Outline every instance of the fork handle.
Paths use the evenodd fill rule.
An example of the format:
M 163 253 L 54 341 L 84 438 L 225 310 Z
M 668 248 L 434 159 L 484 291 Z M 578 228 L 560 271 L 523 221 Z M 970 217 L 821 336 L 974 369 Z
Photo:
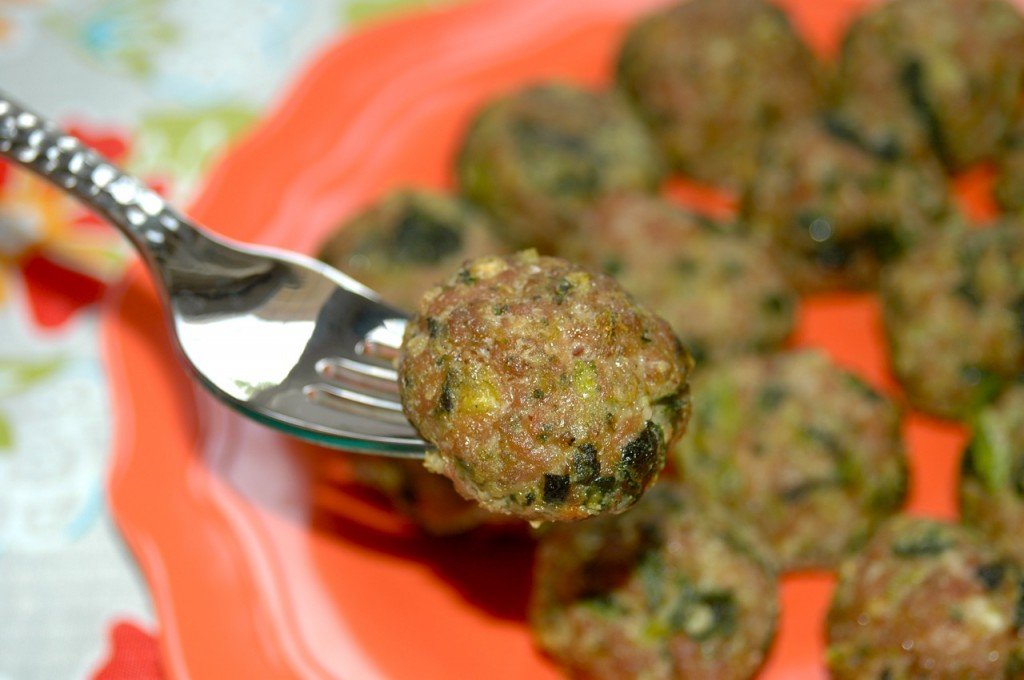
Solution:
M 75 196 L 122 231 L 151 266 L 160 267 L 175 243 L 197 237 L 197 229 L 185 218 L 176 212 L 153 190 L 116 166 L 76 137 L 63 131 L 52 121 L 23 107 L 0 90 L 0 155 Z

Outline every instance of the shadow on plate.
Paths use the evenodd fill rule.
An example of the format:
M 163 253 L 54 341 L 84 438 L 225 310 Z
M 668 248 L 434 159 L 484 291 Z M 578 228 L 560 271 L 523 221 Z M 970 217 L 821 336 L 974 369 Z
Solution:
M 524 621 L 531 583 L 534 546 L 526 526 L 484 527 L 462 535 L 443 537 L 428 536 L 390 506 L 385 496 L 353 479 L 349 458 L 353 454 L 327 449 L 269 431 L 211 400 L 201 410 L 208 419 L 205 461 L 209 468 L 249 501 L 309 532 L 355 550 L 385 559 L 412 562 L 430 569 L 442 584 L 488 615 L 511 621 Z
M 289 442 L 295 456 L 310 465 L 311 512 L 309 525 L 312 530 L 336 540 L 392 558 L 413 561 L 428 567 L 445 583 L 473 605 L 493 616 L 514 621 L 524 621 L 531 582 L 534 548 L 526 525 L 482 527 L 463 534 L 441 537 L 428 535 L 394 509 L 383 494 L 354 480 L 347 459 L 348 454 L 327 450 L 300 442 Z

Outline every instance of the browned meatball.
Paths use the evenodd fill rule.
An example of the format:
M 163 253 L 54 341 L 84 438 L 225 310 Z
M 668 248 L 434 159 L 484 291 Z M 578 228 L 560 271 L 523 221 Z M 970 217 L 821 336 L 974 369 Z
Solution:
M 1024 383 L 1018 382 L 999 397 L 998 401 L 981 411 L 974 420 L 973 438 L 964 454 L 960 490 L 960 506 L 964 522 L 979 529 L 988 540 L 1024 563 L 1024 536 L 1021 531 L 1024 526 Z
M 720 225 L 686 212 L 660 198 L 634 193 L 611 195 L 597 203 L 582 223 L 579 235 L 562 246 L 565 256 L 589 268 L 613 275 L 626 290 L 666 319 L 698 362 L 725 357 L 749 351 L 761 351 L 778 347 L 794 328 L 797 297 L 765 247 L 736 232 L 731 226 Z
M 451 477 L 460 493 L 480 501 L 486 508 L 535 520 L 573 520 L 604 512 L 619 512 L 633 504 L 654 480 L 664 463 L 667 448 L 682 432 L 689 414 L 687 377 L 693 361 L 665 322 L 636 304 L 609 276 L 591 274 L 565 261 L 528 252 L 506 257 L 487 257 L 468 262 L 458 274 L 425 295 L 407 329 L 399 368 L 402 402 L 408 418 L 436 449 L 428 452 L 427 467 Z
M 998 172 L 994 192 L 995 198 L 1000 207 L 1009 212 L 1018 213 L 1024 213 L 1024 120 L 1018 120 L 1014 130 L 1009 137 L 998 161 Z
M 674 448 L 676 468 L 697 500 L 704 505 L 722 504 L 736 519 L 759 528 L 783 568 L 830 567 L 862 545 L 877 524 L 900 508 L 906 486 L 906 467 L 900 434 L 900 414 L 894 403 L 817 351 L 806 350 L 732 360 L 699 373 L 693 383 L 694 412 L 687 437 Z
M 861 554 L 843 564 L 828 618 L 828 666 L 833 678 L 907 680 L 922 678 L 1024 678 L 1024 574 L 1019 563 L 1001 556 L 980 541 L 976 535 L 963 527 L 921 518 L 898 517 L 882 527 Z
M 688 499 L 674 487 L 661 482 L 627 514 L 555 527 L 542 538 L 537 558 L 530 617 L 534 638 L 572 677 L 614 680 L 623 678 L 731 680 L 752 677 L 761 664 L 773 637 L 779 607 L 774 570 L 756 543 Z
M 923 159 L 915 163 L 877 156 L 843 138 L 816 119 L 792 127 L 770 140 L 763 149 L 759 171 L 744 193 L 742 214 L 757 234 L 767 236 L 777 249 L 789 278 L 802 290 L 837 288 L 864 288 L 876 286 L 881 266 L 898 258 L 915 245 L 929 238 L 950 213 L 946 178 L 938 164 Z
M 885 329 L 889 342 L 892 365 L 912 405 L 933 415 L 962 419 L 991 399 L 1007 382 L 1024 369 L 1024 227 L 1015 222 L 982 229 L 953 229 L 923 245 L 886 273 L 881 287 Z
M 933 152 L 953 169 L 995 156 L 1017 113 L 1024 76 L 1024 23 L 1017 9 L 1004 0 L 895 0 L 878 4 L 855 22 L 845 38 L 836 83 L 837 111 L 846 126 L 871 148 L 912 156 Z
M 405 310 L 412 311 L 423 293 L 439 280 L 453 274 L 466 259 L 510 251 L 496 234 L 495 227 L 485 215 L 462 200 L 433 191 L 417 189 L 400 189 L 391 192 L 341 225 L 324 244 L 317 257 L 376 291 L 387 301 Z
M 642 19 L 628 33 L 618 58 L 617 80 L 649 124 L 674 168 L 699 180 L 738 188 L 756 172 L 757 152 L 764 138 L 779 126 L 805 116 L 820 107 L 816 62 L 781 10 L 762 0 L 689 0 L 658 11 Z
M 525 88 L 490 103 L 477 114 L 468 131 L 457 160 L 457 174 L 462 192 L 497 218 L 508 242 L 553 252 L 560 240 L 575 229 L 578 213 L 595 198 L 607 192 L 621 190 L 656 190 L 664 174 L 663 164 L 650 136 L 625 102 L 616 93 L 594 92 L 570 85 L 549 83 Z

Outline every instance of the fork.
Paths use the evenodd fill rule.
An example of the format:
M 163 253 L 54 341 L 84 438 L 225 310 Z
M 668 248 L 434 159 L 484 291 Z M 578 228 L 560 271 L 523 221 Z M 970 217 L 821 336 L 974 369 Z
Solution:
M 0 91 L 0 155 L 65 190 L 118 228 L 138 251 L 153 276 L 169 314 L 177 346 L 196 379 L 219 400 L 255 420 L 295 436 L 348 451 L 422 460 L 427 446 L 402 413 L 395 365 L 407 319 L 401 312 L 383 303 L 373 291 L 320 261 L 292 252 L 239 244 L 213 234 L 178 213 L 155 192 L 49 120 L 21 106 Z

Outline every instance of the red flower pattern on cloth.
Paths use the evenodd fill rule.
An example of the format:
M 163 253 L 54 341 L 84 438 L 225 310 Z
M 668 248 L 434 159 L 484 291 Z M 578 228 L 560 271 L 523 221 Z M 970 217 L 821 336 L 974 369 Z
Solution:
M 109 630 L 110 649 L 109 656 L 92 676 L 93 680 L 162 680 L 166 677 L 162 669 L 158 645 L 154 636 L 132 623 L 125 621 L 115 621 Z
M 59 190 L 30 175 L 0 161 L 0 304 L 8 294 L 12 277 L 20 278 L 35 324 L 47 328 L 60 326 L 81 309 L 95 303 L 103 294 L 109 282 L 119 277 L 128 259 L 128 249 L 120 235 L 98 217 Z M 121 132 L 95 131 L 81 125 L 71 125 L 67 129 L 114 162 L 121 162 L 129 152 L 128 137 Z

